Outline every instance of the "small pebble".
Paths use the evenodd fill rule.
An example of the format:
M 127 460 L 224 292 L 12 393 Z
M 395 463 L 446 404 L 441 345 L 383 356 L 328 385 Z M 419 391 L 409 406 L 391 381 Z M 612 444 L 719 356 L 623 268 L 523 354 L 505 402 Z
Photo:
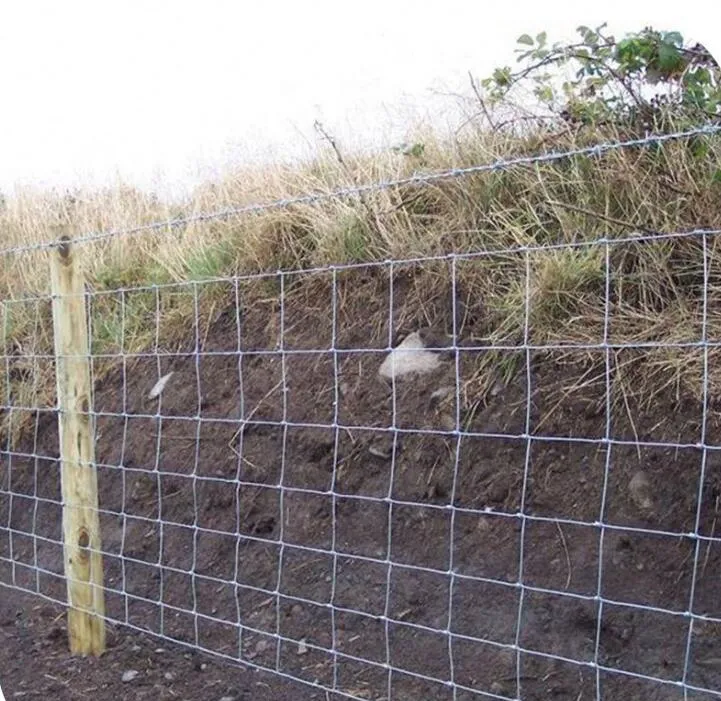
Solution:
M 219 701 L 236 701 L 235 697 L 231 696 L 222 696 Z
M 632 499 L 637 507 L 642 510 L 647 511 L 651 509 L 653 504 L 651 496 L 651 483 L 647 474 L 643 471 L 639 469 L 633 476 L 629 483 L 629 491 Z
M 368 448 L 369 453 L 374 456 L 385 460 L 390 459 L 393 454 L 393 442 L 391 437 L 374 441 Z
M 300 656 L 307 654 L 308 650 L 307 644 L 305 639 L 301 639 L 298 644 L 298 648 L 297 653 Z
M 449 432 L 451 431 L 455 431 L 456 427 L 456 417 L 446 412 L 440 415 L 440 424 L 442 429 Z
M 126 670 L 122 675 L 121 679 L 123 683 L 127 683 L 133 681 L 139 676 L 139 672 L 135 670 Z
M 148 395 L 148 399 L 154 399 L 160 396 L 164 389 L 168 381 L 173 374 L 173 372 L 170 372 L 159 379 L 150 391 Z
M 173 681 L 175 679 L 175 675 L 171 672 L 165 672 L 164 675 L 165 680 L 169 681 Z
M 491 389 L 490 393 L 492 397 L 495 397 L 499 395 L 504 389 L 504 384 L 498 380 Z
M 438 403 L 444 399 L 452 396 L 455 394 L 456 390 L 454 386 L 447 386 L 439 388 L 433 391 L 430 397 L 432 403 Z

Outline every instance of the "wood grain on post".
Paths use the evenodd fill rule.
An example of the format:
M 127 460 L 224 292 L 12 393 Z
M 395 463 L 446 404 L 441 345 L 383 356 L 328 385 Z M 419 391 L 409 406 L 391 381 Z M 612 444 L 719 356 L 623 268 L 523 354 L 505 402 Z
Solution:
M 94 449 L 94 428 L 91 414 L 91 383 L 84 278 L 76 255 L 67 237 L 63 237 L 52 257 L 51 271 L 52 275 L 54 336 L 58 398 L 63 517 L 64 562 L 68 599 L 68 631 L 71 654 L 100 655 L 105 651 L 103 568 L 98 510 L 97 478 Z

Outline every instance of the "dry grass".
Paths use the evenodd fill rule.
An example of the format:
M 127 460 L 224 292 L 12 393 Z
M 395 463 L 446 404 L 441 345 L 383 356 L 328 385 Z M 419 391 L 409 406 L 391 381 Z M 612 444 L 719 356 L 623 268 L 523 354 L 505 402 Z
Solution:
M 597 158 L 581 157 L 393 189 L 344 200 L 332 200 L 110 240 L 81 247 L 91 290 L 127 290 L 93 298 L 93 352 L 105 355 L 192 344 L 188 332 L 198 303 L 201 335 L 215 315 L 236 303 L 230 285 L 202 281 L 257 272 L 476 251 L 496 253 L 457 263 L 458 283 L 466 316 L 483 319 L 470 333 L 472 343 L 521 344 L 527 331 L 530 344 L 592 344 L 602 342 L 607 329 L 609 343 L 698 342 L 702 334 L 704 299 L 704 244 L 701 236 L 653 241 L 653 233 L 721 227 L 720 186 L 713 177 L 721 160 L 719 137 L 700 137 L 653 147 L 616 150 Z M 26 192 L 10 198 L 0 213 L 3 248 L 48 240 L 59 223 L 77 234 L 125 228 L 174 217 L 331 190 L 339 187 L 482 163 L 547 150 L 561 151 L 630 137 L 610 130 L 578 131 L 536 131 L 525 136 L 479 133 L 449 140 L 425 132 L 423 155 L 407 156 L 391 152 L 370 157 L 322 154 L 311 164 L 242 171 L 201 187 L 185 205 L 170 205 L 128 188 L 63 197 Z M 33 407 L 52 404 L 53 387 L 51 365 L 32 356 L 52 352 L 47 251 L 2 256 L 0 267 L 0 339 L 6 369 L 0 375 L 2 405 Z M 633 382 L 640 399 L 650 401 L 659 388 L 673 386 L 697 398 L 701 396 L 702 353 L 662 347 L 639 354 L 630 362 L 618 362 L 619 387 L 630 373 L 643 375 L 644 383 Z M 707 339 L 721 337 L 721 254 L 717 237 L 707 237 Z M 424 310 L 450 285 L 441 265 L 414 266 L 415 292 L 410 304 Z M 609 245 L 610 298 L 606 304 L 606 247 L 596 245 L 518 253 L 519 248 L 623 238 L 636 233 L 648 233 L 650 241 Z M 247 285 L 248 299 L 267 299 L 278 293 L 271 279 Z M 717 348 L 710 349 L 711 391 L 721 390 Z M 162 296 L 150 286 L 191 281 L 202 284 L 164 289 Z M 5 412 L 3 425 L 22 423 L 22 411 Z M 496 361 L 490 352 L 479 359 L 479 370 Z M 99 374 L 112 365 L 110 360 L 96 363 Z M 156 304 L 161 308 L 162 328 L 156 328 Z M 364 302 L 356 299 L 361 320 Z

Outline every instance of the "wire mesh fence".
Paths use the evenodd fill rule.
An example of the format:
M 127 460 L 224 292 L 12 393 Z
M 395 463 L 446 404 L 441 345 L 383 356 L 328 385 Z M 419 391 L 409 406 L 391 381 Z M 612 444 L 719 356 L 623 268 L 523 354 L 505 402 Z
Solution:
M 719 227 L 543 242 L 419 257 L 87 291 L 94 428 L 107 620 L 352 699 L 721 698 L 721 607 L 716 596 L 721 539 L 717 532 L 721 486 L 721 418 L 715 399 L 721 380 L 716 364 L 721 344 Z M 0 476 L 0 584 L 66 602 L 54 354 L 50 295 L 2 300 L 4 446 Z M 720 130 L 706 128 L 534 158 L 544 160 L 650 145 Z M 443 173 L 443 179 L 528 163 L 527 158 Z M 20 347 L 13 333 L 22 317 L 34 343 Z M 262 206 L 202 215 L 205 219 L 252 214 Z M 55 245 L 50 242 L 2 251 L 18 256 Z M 337 197 L 400 184 L 390 182 L 323 196 Z M 188 223 L 180 220 L 131 232 L 148 234 Z M 95 234 L 75 238 L 75 247 L 90 246 L 107 236 Z M 432 173 L 412 181 L 430 184 Z

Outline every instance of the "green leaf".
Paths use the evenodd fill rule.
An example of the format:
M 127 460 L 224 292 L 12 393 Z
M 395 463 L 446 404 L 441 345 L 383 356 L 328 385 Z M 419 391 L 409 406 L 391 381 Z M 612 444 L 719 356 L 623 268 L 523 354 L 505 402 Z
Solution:
M 714 173 L 711 179 L 712 184 L 713 183 L 721 183 L 721 167 L 714 172 Z
M 536 96 L 543 102 L 549 103 L 553 102 L 554 96 L 553 90 L 550 86 L 546 85 L 545 86 L 541 86 L 535 90 Z
M 528 34 L 523 34 L 517 39 L 517 43 L 518 43 L 531 46 L 535 43 L 534 42 L 533 38 Z
M 709 152 L 709 146 L 707 142 L 703 139 L 698 137 L 692 137 L 689 141 L 688 146 L 691 151 L 692 155 L 696 158 L 701 159 L 705 158 Z
M 594 31 L 588 27 L 584 26 L 578 28 L 579 33 L 581 34 L 584 42 L 587 45 L 595 48 L 599 42 L 599 35 Z
M 547 32 L 543 31 L 536 36 L 536 40 L 539 45 L 541 46 L 545 44 L 547 39 Z
M 658 48 L 658 63 L 661 70 L 665 72 L 671 72 L 678 68 L 681 62 L 681 56 L 677 49 L 673 45 L 665 43 L 661 43 Z
M 502 68 L 498 68 L 494 71 L 493 75 L 493 79 L 499 87 L 504 87 L 509 85 L 511 81 L 511 70 L 507 67 Z

